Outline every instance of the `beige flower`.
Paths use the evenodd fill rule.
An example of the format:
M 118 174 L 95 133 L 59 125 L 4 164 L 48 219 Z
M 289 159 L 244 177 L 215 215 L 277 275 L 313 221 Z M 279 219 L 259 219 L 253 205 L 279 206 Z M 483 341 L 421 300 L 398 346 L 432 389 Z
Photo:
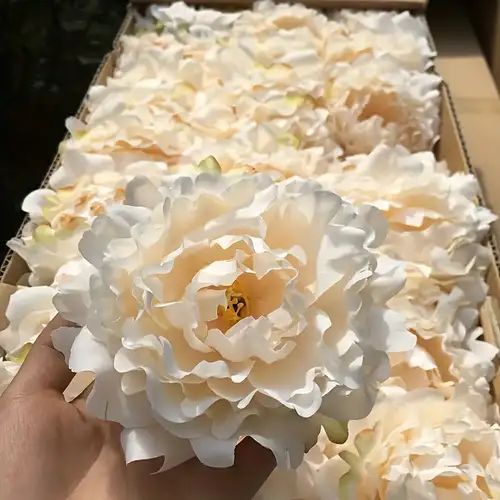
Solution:
M 56 291 L 53 287 L 42 286 L 28 288 L 20 287 L 10 296 L 5 316 L 9 324 L 0 334 L 0 395 L 9 385 L 27 356 L 32 345 L 45 327 L 56 314 L 52 301 Z
M 410 391 L 416 388 L 435 387 L 448 397 L 459 395 L 473 399 L 476 407 L 491 401 L 490 383 L 495 373 L 494 360 L 498 352 L 497 348 L 489 343 L 479 339 L 483 333 L 479 325 L 478 310 L 486 297 L 487 287 L 480 275 L 472 273 L 451 283 L 444 282 L 423 276 L 417 272 L 411 272 L 408 276 L 405 287 L 398 295 L 389 301 L 389 306 L 406 317 L 408 329 L 416 335 L 416 345 L 410 352 L 391 354 L 391 378 L 385 381 L 389 391 L 394 384 Z
M 135 158 L 122 158 L 99 154 L 87 154 L 72 150 L 66 150 L 62 157 L 62 166 L 53 175 L 49 183 L 54 189 L 46 188 L 33 191 L 25 199 L 21 208 L 30 215 L 30 223 L 26 225 L 20 238 L 11 239 L 7 244 L 25 260 L 32 272 L 29 279 L 31 285 L 51 285 L 59 268 L 67 262 L 79 256 L 78 242 L 95 217 L 106 212 L 109 205 L 123 202 L 126 183 L 137 174 L 148 175 L 151 179 L 158 178 L 165 174 L 168 168 L 164 162 L 142 161 Z
M 169 176 L 158 189 L 143 177 L 128 184 L 126 205 L 110 207 L 107 214 L 96 219 L 79 244 L 85 261 L 75 262 L 57 284 L 61 292 L 54 301 L 64 317 L 83 326 L 82 330 L 68 329 L 53 340 L 66 354 L 72 371 L 93 371 L 97 378 L 87 405 L 94 414 L 120 422 L 124 427 L 123 440 L 127 461 L 165 455 L 168 468 L 194 455 L 207 464 L 220 467 L 232 465 L 235 446 L 243 436 L 250 436 L 273 451 L 280 465 L 297 467 L 306 448 L 314 441 L 322 420 L 360 418 L 371 409 L 379 381 L 387 376 L 387 352 L 411 349 L 414 340 L 406 331 L 399 315 L 385 308 L 384 303 L 402 286 L 402 279 L 379 268 L 372 247 L 381 241 L 377 209 L 353 208 L 315 182 L 296 178 L 276 183 L 262 173 L 246 177 L 201 175 L 195 177 Z
M 259 499 L 288 500 L 319 500 L 363 498 L 367 500 L 402 499 L 443 499 L 447 498 L 473 500 L 498 498 L 500 473 L 499 462 L 500 428 L 481 420 L 470 406 L 462 400 L 446 400 L 436 391 L 428 390 L 416 391 L 380 400 L 366 419 L 349 422 L 349 438 L 344 445 L 330 444 L 325 433 L 321 434 L 317 445 L 307 454 L 304 462 L 296 472 L 277 472 L 261 490 Z M 287 492 L 285 497 L 279 492 Z
M 411 70 L 424 71 L 432 66 L 432 59 L 436 54 L 429 46 L 429 34 L 425 23 L 417 17 L 412 16 L 409 12 L 369 11 L 360 11 L 342 10 L 334 14 L 333 18 L 344 29 L 341 36 L 335 27 L 328 38 L 326 49 L 329 58 L 335 61 L 343 60 L 350 61 L 362 54 L 369 54 L 376 58 L 389 54 L 397 59 L 401 67 Z
M 396 59 L 390 56 L 374 58 L 365 55 L 350 63 L 334 65 L 331 74 L 332 82 L 327 92 L 331 132 L 335 140 L 343 149 L 346 154 L 369 153 L 379 144 L 402 145 L 413 151 L 430 150 L 438 139 L 440 94 L 439 90 L 440 78 L 432 74 L 406 71 L 402 68 Z
M 389 222 L 390 230 L 386 241 L 380 251 L 393 258 L 410 263 L 424 274 L 445 280 L 455 277 L 467 275 L 473 268 L 484 270 L 489 263 L 489 251 L 479 244 L 496 217 L 486 208 L 478 205 L 477 199 L 478 189 L 477 181 L 473 176 L 459 173 L 450 175 L 443 164 L 438 163 L 431 152 L 411 154 L 401 146 L 393 148 L 380 144 L 371 154 L 348 157 L 341 173 L 323 176 L 320 181 L 330 189 L 354 203 L 368 203 L 382 210 Z

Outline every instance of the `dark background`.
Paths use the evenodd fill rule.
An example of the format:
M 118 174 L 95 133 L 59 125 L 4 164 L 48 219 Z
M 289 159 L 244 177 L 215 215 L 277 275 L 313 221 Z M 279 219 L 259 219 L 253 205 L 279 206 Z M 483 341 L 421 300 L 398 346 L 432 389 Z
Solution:
M 64 122 L 66 117 L 75 113 L 104 54 L 111 49 L 112 42 L 126 11 L 127 0 L 0 0 L 0 259 L 6 251 L 4 242 L 15 234 L 23 218 L 20 206 L 23 196 L 39 186 L 65 132 Z

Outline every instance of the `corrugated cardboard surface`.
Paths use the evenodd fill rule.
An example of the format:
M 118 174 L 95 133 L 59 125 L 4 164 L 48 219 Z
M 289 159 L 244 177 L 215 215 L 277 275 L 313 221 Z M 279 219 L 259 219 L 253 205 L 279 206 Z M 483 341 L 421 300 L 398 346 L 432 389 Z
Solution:
M 473 26 L 474 26 L 476 35 L 484 52 L 496 82 L 497 88 L 500 88 L 500 0 L 478 0 L 467 2 L 467 11 Z
M 445 3 L 430 4 L 428 19 L 438 52 L 436 63 L 437 69 L 449 86 L 470 158 L 470 162 L 482 185 L 485 201 L 495 213 L 500 214 L 500 102 L 496 87 L 471 26 L 467 19 L 464 11 L 460 9 L 449 9 Z M 500 220 L 492 226 L 496 238 L 500 243 Z

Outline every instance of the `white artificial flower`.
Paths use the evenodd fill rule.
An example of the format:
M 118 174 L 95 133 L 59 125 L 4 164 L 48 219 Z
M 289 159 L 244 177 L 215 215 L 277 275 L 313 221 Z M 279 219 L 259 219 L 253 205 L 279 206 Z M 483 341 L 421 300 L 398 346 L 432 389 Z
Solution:
M 385 145 L 379 145 L 369 155 L 359 155 L 348 158 L 341 173 L 324 175 L 320 181 L 330 189 L 354 203 L 366 203 L 377 207 L 385 214 L 390 228 L 387 239 L 380 250 L 390 257 L 410 263 L 428 276 L 439 277 L 446 280 L 452 277 L 466 276 L 473 268 L 484 270 L 490 261 L 488 249 L 480 244 L 491 224 L 497 218 L 487 209 L 477 203 L 478 185 L 474 176 L 458 173 L 450 175 L 443 164 L 438 163 L 431 152 L 411 154 L 402 146 L 392 148 Z
M 339 143 L 347 154 L 368 152 L 380 141 L 404 144 L 412 150 L 429 149 L 436 139 L 439 106 L 438 77 L 422 72 L 405 70 L 391 53 L 374 54 L 364 49 L 351 60 L 333 59 L 326 48 L 330 36 L 345 38 L 351 28 L 314 11 L 298 5 L 275 5 L 263 2 L 235 17 L 210 10 L 196 10 L 179 2 L 169 7 L 153 7 L 144 25 L 156 30 L 158 21 L 171 27 L 159 35 L 149 32 L 123 37 L 122 50 L 114 74 L 105 84 L 91 88 L 87 103 L 88 113 L 84 122 L 68 121 L 68 127 L 72 135 L 67 146 L 89 152 L 139 152 L 159 156 L 173 166 L 195 142 L 198 148 L 209 149 L 222 142 L 238 153 L 242 162 L 252 163 L 251 153 L 287 155 L 291 148 L 302 150 L 324 148 L 324 163 L 338 155 Z M 201 16 L 209 37 L 191 33 L 191 28 Z M 403 15 L 400 21 L 365 23 L 395 26 L 398 33 L 407 28 Z M 362 32 L 375 32 L 379 29 L 364 27 Z M 212 29 L 218 22 L 222 31 Z
M 175 2 L 168 6 L 152 5 L 148 8 L 148 17 L 144 18 L 138 17 L 138 23 L 137 28 L 140 30 L 149 30 L 153 29 L 159 33 L 163 31 L 171 32 L 179 36 L 183 36 L 190 35 L 196 37 L 205 37 L 213 35 L 219 31 L 224 31 L 231 27 L 241 14 L 239 12 L 231 13 L 225 13 L 210 9 L 197 9 L 187 5 L 183 2 Z
M 124 199 L 126 182 L 138 174 L 145 175 L 152 179 L 158 178 L 167 173 L 168 168 L 166 162 L 134 161 L 130 158 L 122 159 L 110 155 L 88 154 L 73 150 L 68 150 L 63 153 L 61 167 L 52 175 L 50 183 L 53 189 L 46 188 L 33 191 L 25 199 L 21 208 L 30 215 L 30 223 L 24 226 L 21 237 L 10 240 L 7 245 L 23 258 L 32 272 L 29 279 L 31 285 L 51 285 L 58 269 L 67 262 L 79 256 L 78 243 L 94 218 L 98 215 L 106 212 L 108 206 L 114 203 L 121 203 Z
M 368 30 L 377 33 L 386 33 L 393 34 L 410 33 L 417 39 L 428 37 L 428 30 L 423 19 L 413 15 L 409 11 L 398 12 L 394 11 L 372 10 L 356 10 L 344 9 L 335 13 L 335 20 L 343 24 L 350 33 L 355 33 L 360 30 Z
M 429 387 L 437 388 L 447 397 L 473 398 L 475 407 L 491 402 L 490 383 L 495 373 L 494 360 L 498 352 L 498 348 L 487 342 L 478 339 L 483 333 L 479 325 L 478 311 L 486 297 L 487 287 L 480 275 L 472 273 L 451 283 L 444 282 L 426 277 L 417 272 L 410 272 L 407 277 L 405 288 L 389 301 L 389 307 L 402 314 L 406 319 L 407 328 L 416 335 L 416 346 L 406 353 L 396 353 L 391 355 L 391 376 L 385 383 L 390 392 L 395 385 L 408 390 Z M 484 406 L 484 416 L 488 408 Z
M 294 149 L 325 148 L 325 155 L 339 147 L 330 139 L 327 124 L 328 110 L 310 95 L 319 97 L 326 73 L 315 49 L 306 58 L 291 59 L 295 52 L 301 55 L 303 42 L 292 37 L 285 51 L 280 41 L 280 50 L 275 50 L 264 43 L 260 47 L 254 40 L 236 39 L 229 45 L 199 48 L 195 55 L 175 45 L 162 50 L 155 47 L 138 53 L 137 58 L 130 58 L 126 50 L 119 62 L 115 76 L 107 81 L 107 86 L 95 86 L 89 93 L 89 112 L 85 123 L 68 121 L 72 137 L 67 146 L 87 151 L 138 151 L 161 155 L 171 164 L 175 164 L 180 156 L 196 142 L 207 149 L 223 141 L 237 150 L 244 161 L 249 151 L 265 154 Z M 294 52 L 291 47 L 294 43 L 299 46 Z M 276 43 L 276 37 L 268 41 Z
M 87 227 L 80 225 L 78 220 L 78 224 L 72 227 L 70 232 L 64 232 L 57 234 L 47 225 L 37 225 L 30 222 L 24 226 L 20 237 L 11 239 L 7 243 L 8 247 L 16 253 L 25 261 L 31 272 L 29 276 L 29 284 L 33 286 L 50 285 L 53 281 L 55 275 L 58 269 L 70 259 L 75 257 L 78 253 L 78 242 Z
M 438 138 L 440 93 L 439 86 L 441 79 L 437 75 L 419 72 L 411 72 L 401 68 L 397 60 L 390 56 L 374 58 L 365 54 L 351 63 L 336 64 L 332 69 L 331 76 L 332 82 L 327 91 L 328 99 L 329 119 L 332 135 L 337 143 L 341 146 L 346 154 L 369 153 L 380 143 L 404 146 L 411 151 L 431 150 Z
M 45 327 L 57 313 L 52 301 L 56 292 L 54 288 L 46 286 L 38 286 L 36 287 L 23 287 L 18 289 L 10 296 L 5 315 L 10 324 L 4 330 L 0 331 L 0 346 L 6 353 L 6 359 L 10 361 L 22 362 L 26 356 L 31 346 Z
M 362 420 L 349 422 L 349 436 L 344 446 L 330 443 L 325 433 L 321 433 L 317 445 L 309 451 L 304 462 L 296 472 L 274 472 L 256 497 L 260 500 L 321 500 L 362 498 L 368 500 L 424 499 L 434 500 L 445 499 L 482 500 L 498 498 L 500 475 L 500 430 L 496 424 L 492 426 L 479 418 L 472 408 L 462 400 L 445 400 L 439 392 L 431 390 L 418 390 L 378 401 L 369 416 Z
M 347 420 L 364 416 L 371 410 L 379 381 L 388 376 L 388 352 L 409 350 L 415 343 L 398 314 L 387 310 L 384 303 L 402 287 L 402 280 L 379 269 L 373 248 L 383 240 L 383 220 L 376 209 L 364 207 L 356 209 L 313 181 L 296 178 L 276 183 L 264 174 L 243 177 L 202 174 L 194 177 L 168 176 L 158 189 L 145 178 L 137 178 L 128 185 L 126 204 L 110 207 L 106 214 L 97 218 L 79 244 L 83 262 L 74 262 L 57 281 L 56 306 L 64 317 L 84 327 L 64 329 L 53 340 L 64 353 L 73 372 L 92 371 L 97 377 L 87 405 L 92 414 L 122 423 L 125 429 L 122 436 L 127 462 L 164 455 L 167 469 L 195 455 L 206 465 L 225 467 L 233 463 L 235 445 L 247 435 L 273 451 L 280 465 L 296 467 L 317 435 L 320 423 L 327 419 Z
M 340 34 L 335 25 L 327 39 L 326 52 L 329 58 L 335 61 L 343 60 L 350 61 L 362 54 L 370 54 L 376 58 L 389 54 L 398 60 L 401 67 L 411 70 L 424 71 L 432 67 L 432 60 L 436 54 L 431 48 L 429 44 L 430 35 L 424 21 L 420 18 L 413 16 L 408 12 L 370 11 L 362 11 L 340 10 L 334 14 L 333 19 L 344 29 Z
M 315 9 L 307 7 L 298 3 L 273 3 L 272 1 L 265 0 L 255 2 L 252 10 L 244 11 L 238 23 L 237 27 L 242 24 L 251 28 L 250 32 L 275 31 L 293 31 L 299 28 L 307 28 L 314 35 L 319 37 L 326 26 L 328 21 L 325 15 Z

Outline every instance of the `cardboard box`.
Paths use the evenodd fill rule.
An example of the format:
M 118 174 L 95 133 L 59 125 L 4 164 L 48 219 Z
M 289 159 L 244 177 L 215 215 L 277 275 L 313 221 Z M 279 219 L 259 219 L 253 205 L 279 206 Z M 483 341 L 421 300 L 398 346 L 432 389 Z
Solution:
M 500 113 L 491 111 L 489 106 L 479 106 L 487 100 L 489 104 L 494 103 L 498 112 L 500 106 L 493 96 L 491 83 L 488 79 L 487 69 L 471 30 L 466 32 L 467 36 L 457 39 L 454 23 L 463 24 L 464 20 L 457 14 L 451 17 L 445 17 L 442 24 L 431 21 L 431 30 L 439 53 L 436 63 L 437 70 L 443 75 L 445 82 L 442 86 L 442 105 L 441 138 L 435 151 L 438 158 L 446 161 L 451 171 L 479 173 L 480 180 L 486 182 L 485 196 L 496 213 L 500 214 L 500 178 L 495 181 L 497 152 L 494 150 L 498 140 L 485 144 L 490 133 L 500 131 Z M 487 276 L 490 295 L 479 313 L 486 340 L 500 346 L 499 308 L 500 294 L 500 263 L 494 236 L 487 242 L 492 250 L 492 260 Z M 413 8 L 422 13 L 427 4 L 427 0 L 364 0 L 303 0 L 306 5 L 334 8 L 346 7 L 355 8 Z M 28 270 L 23 259 L 9 251 L 0 269 L 0 313 L 4 311 L 9 297 Z M 105 56 L 91 84 L 103 84 L 113 73 L 120 49 L 119 38 L 133 29 L 133 9 L 143 7 L 148 1 L 135 0 L 123 22 L 115 41 L 113 51 Z M 250 0 L 205 0 L 204 5 L 230 5 L 236 8 L 251 5 Z M 57 154 L 41 186 L 47 186 L 49 177 L 60 164 L 60 158 Z M 85 100 L 75 115 L 83 120 L 86 113 Z M 500 396 L 500 378 L 498 374 L 493 384 L 496 393 Z M 458 114 L 465 121 L 465 140 L 458 119 Z M 500 221 L 493 232 L 500 238 Z M 471 156 L 465 146 L 466 140 L 471 146 Z M 474 47 L 474 58 L 466 51 Z M 485 130 L 493 122 L 497 129 Z M 4 315 L 0 314 L 0 325 L 6 321 Z M 470 74 L 474 75 L 474 85 L 470 85 Z M 162 0 L 157 3 L 170 3 Z M 192 0 L 187 3 L 197 3 Z
M 492 72 L 498 88 L 500 88 L 500 0 L 479 0 L 467 2 L 467 10 L 476 34 Z

